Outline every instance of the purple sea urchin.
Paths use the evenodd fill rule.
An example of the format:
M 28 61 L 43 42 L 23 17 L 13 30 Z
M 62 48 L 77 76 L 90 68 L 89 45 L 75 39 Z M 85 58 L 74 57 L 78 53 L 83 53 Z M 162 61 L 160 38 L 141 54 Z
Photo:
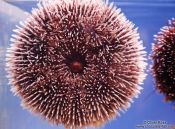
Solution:
M 153 52 L 152 56 L 153 60 L 153 67 L 152 67 L 154 78 L 155 76 L 156 83 L 156 87 L 159 91 L 165 95 L 166 99 L 166 101 L 175 101 L 175 46 L 175 19 L 173 19 L 169 22 L 168 26 L 163 27 L 156 37 L 155 39 L 155 43 L 153 46 Z
M 136 29 L 134 29 L 134 25 L 126 19 L 124 15 L 117 9 L 110 4 L 106 3 L 101 0 L 58 0 L 51 3 L 45 4 L 37 9 L 33 10 L 32 15 L 16 29 L 12 39 L 12 45 L 8 51 L 7 58 L 7 69 L 13 92 L 21 97 L 23 106 L 33 112 L 41 115 L 42 117 L 55 124 L 62 124 L 67 128 L 79 128 L 89 126 L 101 125 L 117 116 L 122 109 L 126 110 L 129 106 L 133 98 L 137 96 L 140 91 L 140 85 L 145 77 L 144 70 L 146 65 L 144 56 L 145 52 Z

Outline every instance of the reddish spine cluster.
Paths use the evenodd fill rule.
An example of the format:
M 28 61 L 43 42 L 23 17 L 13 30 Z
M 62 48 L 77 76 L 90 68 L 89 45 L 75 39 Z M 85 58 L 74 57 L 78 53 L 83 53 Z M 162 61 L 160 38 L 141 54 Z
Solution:
M 156 37 L 155 39 L 155 43 L 153 46 L 153 52 L 152 56 L 153 60 L 153 67 L 152 67 L 154 78 L 155 76 L 156 83 L 156 87 L 159 91 L 159 92 L 164 94 L 166 98 L 165 100 L 168 101 L 175 101 L 175 19 L 173 19 L 169 22 L 168 26 L 163 27 Z
M 132 23 L 128 21 L 122 13 L 111 4 L 106 3 L 101 0 L 57 0 L 52 3 L 43 4 L 39 9 L 34 9 L 30 17 L 16 29 L 12 39 L 12 46 L 9 48 L 7 56 L 7 70 L 9 75 L 9 79 L 12 85 L 12 91 L 22 99 L 22 105 L 34 113 L 40 114 L 45 119 L 55 124 L 62 124 L 67 128 L 77 128 L 101 125 L 119 115 L 119 111 L 127 109 L 132 101 L 140 92 L 141 87 L 139 86 L 143 81 L 145 77 L 144 70 L 146 65 L 145 60 L 145 53 L 142 42 L 140 40 L 137 31 Z

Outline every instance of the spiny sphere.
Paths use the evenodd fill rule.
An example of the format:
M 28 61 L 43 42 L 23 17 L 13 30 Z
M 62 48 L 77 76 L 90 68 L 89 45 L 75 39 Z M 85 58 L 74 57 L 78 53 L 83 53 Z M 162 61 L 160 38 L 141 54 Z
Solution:
M 156 83 L 156 87 L 159 91 L 165 95 L 166 99 L 166 101 L 175 101 L 175 19 L 173 19 L 169 22 L 168 26 L 163 27 L 156 37 L 155 39 L 155 43 L 153 46 L 153 56 L 152 54 L 153 62 L 153 67 L 152 67 L 154 78 L 155 76 Z
M 145 77 L 144 70 L 146 65 L 145 60 L 145 53 L 142 42 L 140 40 L 137 31 L 132 23 L 128 21 L 122 13 L 120 13 L 120 9 L 116 9 L 113 5 L 101 0 L 56 0 L 55 2 L 44 4 L 37 9 L 34 9 L 30 17 L 16 29 L 12 39 L 12 46 L 9 48 L 7 56 L 7 69 L 10 82 L 12 85 L 12 91 L 17 95 L 21 97 L 23 106 L 32 112 L 39 114 L 48 121 L 57 124 L 62 124 L 67 128 L 81 128 L 91 126 L 100 126 L 118 115 L 121 110 L 126 110 L 129 106 L 133 98 L 137 96 L 141 89 L 139 85 L 142 83 Z

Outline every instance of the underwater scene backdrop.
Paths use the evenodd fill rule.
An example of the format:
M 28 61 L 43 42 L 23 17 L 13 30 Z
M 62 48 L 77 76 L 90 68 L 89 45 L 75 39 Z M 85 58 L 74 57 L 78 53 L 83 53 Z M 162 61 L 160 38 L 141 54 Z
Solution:
M 114 2 L 114 6 L 115 5 L 121 9 L 128 19 L 134 23 L 137 28 L 138 26 L 138 31 L 143 42 L 146 52 L 147 52 L 148 64 L 146 72 L 148 74 L 142 86 L 143 88 L 139 97 L 135 99 L 130 108 L 125 112 L 120 112 L 121 116 L 109 122 L 105 125 L 99 128 L 106 129 L 129 129 L 142 128 L 142 125 L 153 125 L 150 123 L 156 123 L 168 125 L 162 128 L 169 129 L 173 128 L 168 126 L 175 125 L 175 107 L 174 103 L 164 101 L 164 96 L 156 91 L 154 78 L 151 74 L 150 69 L 152 62 L 150 58 L 151 51 L 154 37 L 160 30 L 163 26 L 167 25 L 168 21 L 174 17 L 175 17 L 175 0 L 114 0 L 109 2 Z M 19 25 L 19 21 L 23 20 L 28 17 L 28 14 L 31 13 L 32 8 L 37 7 L 37 1 L 6 0 L 2 1 L 0 1 L 0 129 L 60 129 L 64 127 L 62 125 L 57 126 L 49 124 L 38 115 L 34 115 L 24 109 L 20 105 L 20 99 L 12 94 L 10 90 L 10 86 L 8 83 L 7 74 L 5 70 L 5 57 L 7 48 L 10 46 L 10 40 L 13 28 L 15 30 L 15 25 Z M 152 127 L 146 127 L 149 129 Z

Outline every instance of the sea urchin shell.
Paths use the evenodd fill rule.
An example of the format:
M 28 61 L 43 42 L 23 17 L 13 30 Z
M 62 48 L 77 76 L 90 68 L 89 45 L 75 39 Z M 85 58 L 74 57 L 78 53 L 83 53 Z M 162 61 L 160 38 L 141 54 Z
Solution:
M 166 99 L 166 101 L 175 101 L 175 19 L 171 19 L 173 20 L 169 21 L 169 25 L 162 28 L 160 32 L 158 34 L 155 39 L 155 43 L 153 46 L 153 52 L 152 56 L 153 60 L 153 67 L 152 67 L 154 78 L 155 76 L 156 83 L 156 87 L 159 91 L 165 95 Z
M 32 112 L 39 114 L 48 121 L 57 124 L 62 124 L 67 128 L 77 128 L 91 126 L 101 125 L 117 116 L 122 109 L 126 110 L 129 106 L 133 98 L 137 96 L 140 91 L 140 85 L 145 77 L 144 70 L 146 65 L 145 60 L 145 52 L 136 29 L 132 23 L 128 21 L 122 13 L 111 4 L 106 3 L 101 0 L 56 0 L 55 2 L 42 5 L 38 9 L 34 9 L 30 17 L 16 29 L 12 39 L 12 46 L 9 48 L 7 56 L 7 69 L 10 82 L 12 85 L 12 91 L 16 94 L 21 97 L 23 106 Z

